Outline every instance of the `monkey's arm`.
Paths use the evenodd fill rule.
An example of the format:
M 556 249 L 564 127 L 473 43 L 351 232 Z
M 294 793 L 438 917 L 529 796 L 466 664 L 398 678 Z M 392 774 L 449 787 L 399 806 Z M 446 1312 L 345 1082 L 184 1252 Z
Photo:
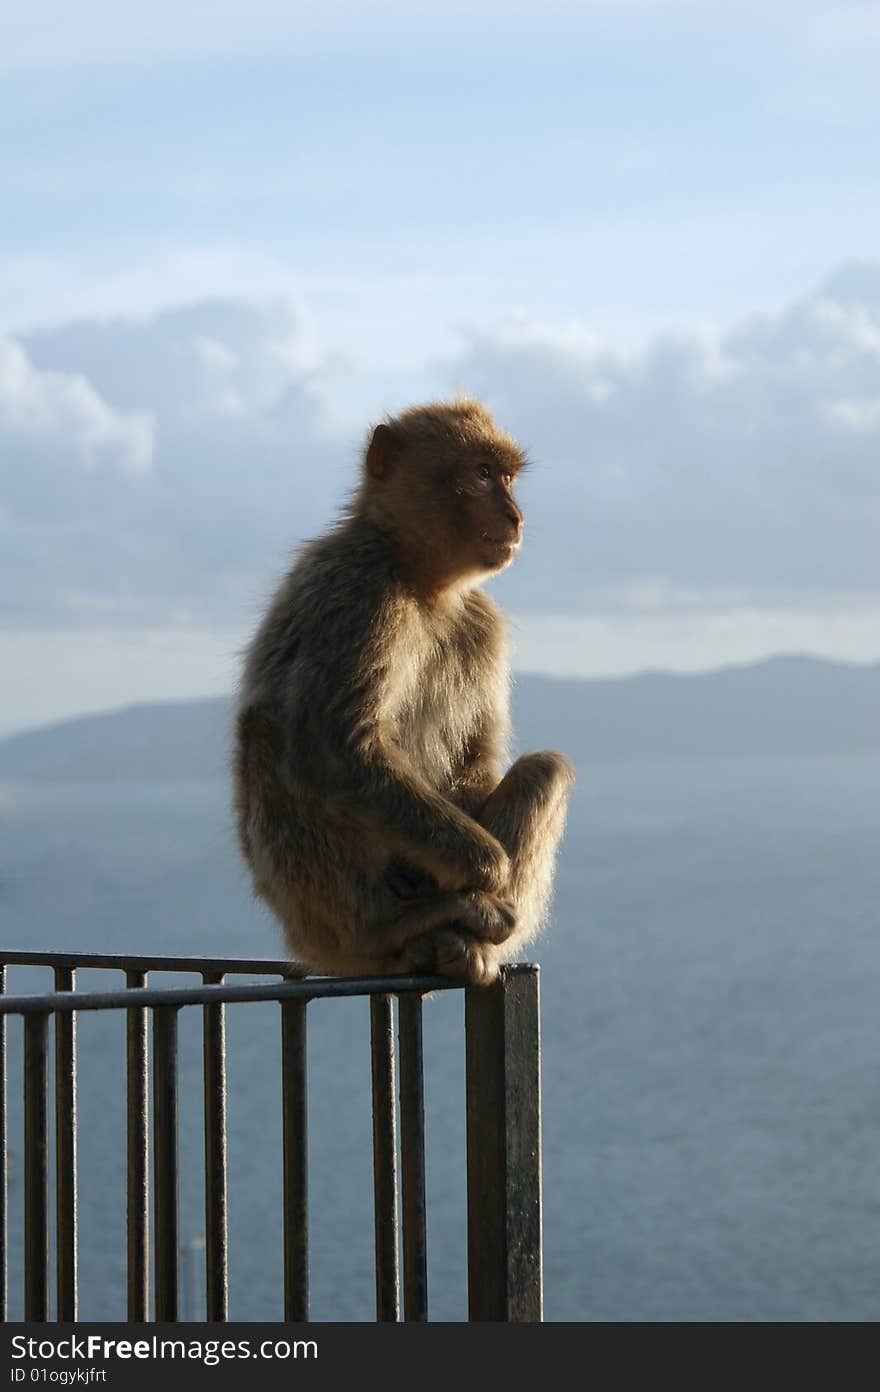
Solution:
M 509 860 L 502 846 L 462 808 L 436 791 L 413 769 L 404 755 L 381 730 L 359 748 L 353 765 L 356 776 L 345 790 L 345 800 L 352 812 L 386 837 L 390 849 L 401 852 L 431 873 L 442 888 L 477 889 L 498 893 L 504 888 L 509 872 Z
M 470 815 L 482 820 L 479 816 L 487 800 L 498 785 L 508 762 L 510 731 L 509 688 L 505 635 L 502 618 L 492 602 L 479 591 L 472 596 L 469 612 L 475 640 L 481 651 L 492 653 L 481 686 L 483 703 L 456 770 L 450 796 L 455 803 Z
M 480 590 L 475 590 L 467 597 L 464 610 L 464 647 L 476 654 L 474 683 L 481 693 L 481 706 L 455 770 L 449 798 L 472 818 L 478 816 L 487 800 L 498 785 L 508 761 L 508 747 L 510 735 L 509 682 L 506 646 L 506 628 L 501 614 L 491 599 Z

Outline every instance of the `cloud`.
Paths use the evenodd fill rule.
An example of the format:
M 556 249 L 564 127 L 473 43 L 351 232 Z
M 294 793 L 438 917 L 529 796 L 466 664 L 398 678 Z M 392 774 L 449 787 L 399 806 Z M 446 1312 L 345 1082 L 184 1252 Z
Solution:
M 0 339 L 0 429 L 5 437 L 5 456 L 12 462 L 18 438 L 21 449 L 39 445 L 45 455 L 67 454 L 86 471 L 104 465 L 137 474 L 149 468 L 152 456 L 152 417 L 147 411 L 118 412 L 109 407 L 84 375 L 36 370 L 21 345 L 13 341 Z
M 748 318 L 718 338 L 696 333 L 659 336 L 638 352 L 613 349 L 583 326 L 540 325 L 524 319 L 470 338 L 465 351 L 435 369 L 437 394 L 460 387 L 483 396 L 534 455 L 535 467 L 522 483 L 528 541 L 515 567 L 495 583 L 496 594 L 518 614 L 596 615 L 845 611 L 851 596 L 876 594 L 880 585 L 880 488 L 880 264 L 848 266 L 784 312 Z M 336 370 L 303 306 L 226 300 L 191 304 L 141 320 L 79 321 L 6 342 L 0 352 L 0 589 L 7 628 L 90 626 L 246 629 L 293 546 L 326 525 L 354 478 L 356 453 L 369 419 L 383 414 L 379 392 L 355 423 L 343 419 Z
M 118 320 L 73 323 L 5 346 L 0 362 L 0 581 L 6 625 L 109 622 L 147 624 L 240 618 L 284 560 L 286 549 L 321 525 L 343 488 L 347 450 L 317 389 L 311 325 L 289 305 L 260 307 L 219 301 L 172 310 L 149 321 Z
M 719 338 L 694 334 L 656 338 L 643 352 L 616 353 L 589 337 L 520 321 L 502 333 L 473 337 L 467 356 L 448 367 L 448 381 L 483 395 L 537 456 L 527 514 L 546 555 L 543 568 L 531 549 L 512 583 L 517 604 L 571 613 L 594 607 L 596 595 L 610 588 L 623 594 L 635 579 L 675 590 L 712 591 L 766 603 L 775 595 L 827 589 L 875 590 L 880 582 L 880 410 L 880 265 L 849 266 L 825 282 L 813 295 L 778 314 L 752 317 Z

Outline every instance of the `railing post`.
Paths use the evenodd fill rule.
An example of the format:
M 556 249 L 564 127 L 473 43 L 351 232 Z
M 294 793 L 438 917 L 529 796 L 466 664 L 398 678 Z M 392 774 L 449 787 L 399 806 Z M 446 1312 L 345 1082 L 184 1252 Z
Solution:
M 400 1063 L 399 1097 L 400 1101 L 402 1186 L 404 1315 L 406 1322 L 426 1321 L 428 1316 L 427 1285 L 426 1198 L 422 1002 L 420 995 L 401 995 L 398 1000 L 398 1028 Z
M 5 1322 L 7 1318 L 8 1260 L 7 1256 L 8 1224 L 7 1134 L 6 1016 L 0 1016 L 0 1322 Z M 5 994 L 6 984 L 6 964 L 0 964 L 0 995 Z
M 227 1119 L 225 1006 L 221 1003 L 203 1005 L 204 1130 L 205 1136 L 205 1166 L 206 1320 L 211 1323 L 228 1321 L 227 1185 Z M 222 972 L 203 972 L 203 984 L 223 984 L 224 977 Z
M 56 1317 L 59 1321 L 72 1322 L 77 1319 L 77 1113 L 76 1076 L 76 1018 L 74 1014 L 59 1013 L 54 1016 L 55 1048 L 56 1169 L 56 1256 L 57 1278 Z M 76 969 L 59 965 L 54 971 L 55 991 L 74 991 L 76 987 Z
M 306 1322 L 309 1317 L 308 1163 L 307 1056 L 306 1001 L 282 1001 L 283 1202 L 284 1246 L 284 1320 L 288 1322 Z
M 41 1322 L 49 1320 L 49 1142 L 48 1119 L 48 1013 L 39 1012 L 24 1016 L 24 1093 L 25 1287 L 24 1316 L 26 1321 Z
M 397 1322 L 400 1318 L 400 1301 L 397 1145 L 395 1087 L 395 1061 L 392 996 L 384 994 L 372 996 L 370 1000 L 371 1024 L 375 1257 L 377 1322 Z
M 497 984 L 467 989 L 465 1007 L 466 1049 L 468 1213 L 468 1283 L 469 1317 L 471 1321 L 532 1322 L 542 1320 L 540 1050 L 538 967 L 530 964 L 504 968 Z
M 155 1319 L 159 1322 L 176 1322 L 179 1317 L 179 1206 L 178 1133 L 178 1006 L 161 1004 L 153 1009 L 154 1184 Z
M 148 1102 L 148 1031 L 147 1010 L 141 1006 L 126 1010 L 127 1168 L 126 1187 L 127 1279 L 127 1320 L 141 1324 L 148 1319 L 149 1295 L 149 1245 L 148 1222 L 149 1168 Z M 147 972 L 140 970 L 126 969 L 126 984 L 128 989 L 141 989 L 147 986 Z

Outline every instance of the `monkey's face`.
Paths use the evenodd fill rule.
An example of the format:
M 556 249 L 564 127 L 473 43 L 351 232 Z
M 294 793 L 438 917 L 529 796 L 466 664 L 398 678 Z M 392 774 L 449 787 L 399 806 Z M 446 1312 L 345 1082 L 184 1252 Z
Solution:
M 455 528 L 454 548 L 467 568 L 489 573 L 500 571 L 511 563 L 521 543 L 523 531 L 523 515 L 513 495 L 513 488 L 522 460 L 505 453 L 476 452 L 462 459 L 454 470 L 451 491 L 454 502 Z
M 467 420 L 467 402 L 463 408 L 427 408 L 407 414 L 401 422 L 376 427 L 366 455 L 367 506 L 386 521 L 402 543 L 409 565 L 434 586 L 454 585 L 499 571 L 511 563 L 521 542 L 524 518 L 513 496 L 513 485 L 525 461 L 513 439 L 497 429 L 481 407 L 477 419 Z
M 410 541 L 419 558 L 421 567 L 442 585 L 457 585 L 465 580 L 473 582 L 504 569 L 513 561 L 522 539 L 523 516 L 512 492 L 516 473 L 522 465 L 521 458 L 514 459 L 505 453 L 471 446 L 456 450 L 445 449 L 439 457 L 426 457 L 426 450 L 403 460 L 398 475 L 395 511 L 399 530 L 408 532 Z

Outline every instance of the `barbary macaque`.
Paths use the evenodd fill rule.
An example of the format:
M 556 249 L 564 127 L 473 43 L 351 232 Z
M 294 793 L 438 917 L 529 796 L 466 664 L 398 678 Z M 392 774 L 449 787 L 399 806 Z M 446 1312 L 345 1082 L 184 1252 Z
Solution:
M 525 460 L 520 449 L 475 399 L 414 407 L 374 429 L 366 449 L 361 484 L 343 515 L 326 533 L 304 547 L 280 585 L 247 652 L 235 718 L 234 795 L 240 841 L 257 893 L 278 916 L 293 957 L 308 972 L 336 975 L 439 973 L 487 984 L 537 934 L 546 911 L 574 771 L 561 753 L 546 751 L 521 757 L 502 775 L 510 726 L 504 618 L 479 584 L 511 563 L 521 543 L 524 521 L 512 489 Z

